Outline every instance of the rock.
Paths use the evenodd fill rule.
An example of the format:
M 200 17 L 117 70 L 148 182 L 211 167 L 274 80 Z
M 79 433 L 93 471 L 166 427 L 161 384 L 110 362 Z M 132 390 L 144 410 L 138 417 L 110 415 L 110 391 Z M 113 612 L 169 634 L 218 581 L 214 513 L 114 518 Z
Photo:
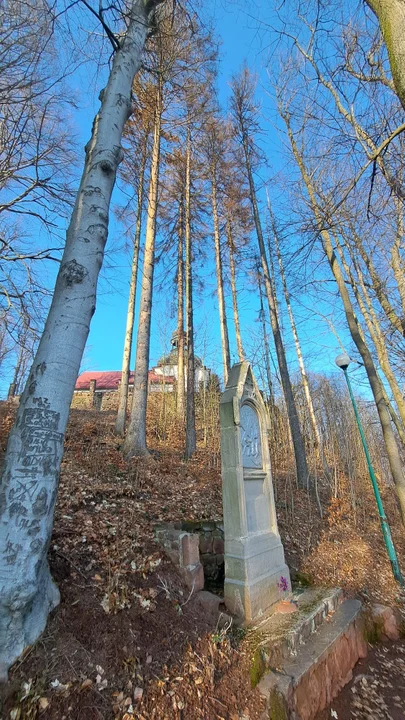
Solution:
M 371 608 L 372 619 L 379 627 L 382 633 L 382 635 L 391 640 L 398 640 L 400 636 L 400 630 L 398 618 L 393 608 L 379 604 L 374 604 Z
M 204 571 L 200 562 L 196 566 L 189 566 L 186 568 L 181 568 L 180 571 L 187 586 L 189 590 L 193 590 L 193 593 L 197 593 L 198 591 L 203 589 L 204 585 Z
M 219 607 L 222 601 L 222 598 L 208 591 L 202 590 L 196 594 L 196 598 L 199 603 L 204 611 L 210 614 L 219 614 Z
M 198 564 L 200 559 L 199 550 L 199 536 L 195 534 L 185 534 L 182 538 L 182 564 L 184 567 L 196 565 Z
M 199 542 L 199 549 L 201 554 L 212 553 L 213 543 L 212 534 L 207 532 L 207 533 L 200 535 Z
M 223 556 L 224 552 L 224 542 L 223 538 L 219 537 L 215 537 L 213 541 L 213 550 L 214 554 Z

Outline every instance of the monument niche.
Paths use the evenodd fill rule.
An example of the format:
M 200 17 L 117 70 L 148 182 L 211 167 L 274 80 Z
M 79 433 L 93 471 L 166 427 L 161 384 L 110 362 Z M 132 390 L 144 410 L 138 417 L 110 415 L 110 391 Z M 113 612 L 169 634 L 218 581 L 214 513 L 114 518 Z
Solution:
M 225 574 L 224 597 L 227 608 L 245 622 L 249 622 L 261 616 L 280 599 L 280 585 L 291 589 L 289 570 L 284 559 L 284 551 L 278 531 L 271 475 L 270 459 L 267 435 L 268 431 L 268 414 L 251 369 L 250 363 L 246 361 L 232 366 L 228 382 L 220 402 L 221 450 L 225 550 Z

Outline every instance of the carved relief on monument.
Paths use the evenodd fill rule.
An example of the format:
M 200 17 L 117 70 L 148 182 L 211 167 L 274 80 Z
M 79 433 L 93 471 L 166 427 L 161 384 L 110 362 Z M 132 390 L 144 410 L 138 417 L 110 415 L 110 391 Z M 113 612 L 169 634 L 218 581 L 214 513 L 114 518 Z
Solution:
M 261 436 L 259 420 L 255 409 L 249 404 L 243 404 L 240 410 L 241 442 L 242 452 L 242 465 L 246 468 L 262 468 L 262 459 Z

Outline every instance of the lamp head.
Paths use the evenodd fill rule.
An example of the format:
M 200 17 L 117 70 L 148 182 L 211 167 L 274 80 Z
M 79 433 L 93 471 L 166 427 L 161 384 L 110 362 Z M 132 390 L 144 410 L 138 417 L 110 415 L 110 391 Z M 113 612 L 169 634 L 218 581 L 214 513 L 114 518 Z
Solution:
M 351 359 L 349 355 L 346 353 L 342 353 L 336 357 L 335 362 L 336 365 L 343 370 L 346 370 L 350 363 L 351 363 Z

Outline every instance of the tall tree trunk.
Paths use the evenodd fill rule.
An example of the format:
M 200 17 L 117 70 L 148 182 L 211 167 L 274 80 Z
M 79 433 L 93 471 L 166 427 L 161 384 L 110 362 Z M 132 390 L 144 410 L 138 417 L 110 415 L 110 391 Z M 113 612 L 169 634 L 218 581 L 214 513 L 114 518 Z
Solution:
M 231 287 L 233 307 L 233 313 L 237 347 L 239 361 L 242 362 L 245 358 L 241 336 L 238 307 L 237 298 L 236 282 L 235 261 L 235 249 L 230 218 L 228 216 L 226 223 L 230 262 L 231 280 Z
M 283 342 L 280 329 L 277 312 L 277 306 L 271 282 L 268 262 L 266 254 L 263 235 L 258 208 L 256 194 L 250 160 L 247 134 L 243 132 L 243 143 L 246 167 L 250 190 L 250 198 L 253 210 L 254 220 L 258 242 L 266 292 L 268 301 L 270 318 L 279 367 L 283 392 L 286 403 L 291 435 L 293 444 L 298 484 L 304 488 L 308 486 L 309 478 L 305 448 L 301 432 L 298 415 L 291 385 Z
M 267 333 L 265 312 L 263 302 L 262 280 L 259 267 L 258 266 L 257 275 L 257 279 L 259 292 L 260 308 L 260 317 L 262 326 L 265 360 L 267 382 L 269 393 L 270 408 L 274 406 L 274 396 L 270 364 L 270 352 Z
M 295 346 L 298 359 L 303 387 L 313 431 L 317 447 L 322 451 L 322 439 L 316 418 L 310 390 L 308 378 L 305 367 L 300 343 L 293 313 L 281 254 L 278 239 L 277 228 L 276 230 L 274 219 L 271 213 L 271 219 L 274 239 L 279 265 L 284 294 L 291 326 Z
M 142 218 L 143 193 L 148 141 L 146 136 L 141 162 L 139 182 L 138 186 L 136 226 L 134 240 L 134 246 L 131 270 L 129 294 L 123 356 L 121 379 L 119 394 L 119 404 L 115 427 L 115 433 L 123 437 L 125 430 L 129 383 L 131 354 L 134 324 L 138 266 Z
M 126 457 L 137 455 L 147 454 L 146 433 L 146 420 L 148 389 L 148 381 L 152 303 L 155 254 L 156 219 L 157 215 L 160 155 L 162 103 L 162 88 L 161 79 L 159 79 L 154 129 L 154 134 L 148 198 L 146 236 L 145 242 L 137 341 L 132 405 L 130 422 L 124 443 L 123 450 Z
M 195 399 L 195 366 L 194 343 L 193 305 L 192 274 L 192 257 L 191 234 L 191 211 L 190 202 L 191 198 L 190 175 L 191 153 L 191 132 L 189 126 L 187 132 L 186 167 L 185 200 L 185 228 L 186 250 L 186 301 L 187 323 L 187 393 L 186 416 L 186 433 L 185 456 L 186 460 L 191 459 L 196 449 Z
M 11 383 L 8 395 L 10 397 L 18 395 L 18 390 L 21 383 L 19 382 L 22 364 L 23 363 L 24 347 L 23 342 L 25 342 L 25 337 L 20 343 L 17 361 L 14 371 L 12 383 Z
M 404 231 L 404 212 L 403 201 L 394 196 L 394 202 L 396 206 L 397 220 L 397 227 L 395 239 L 390 251 L 391 257 L 391 265 L 397 285 L 400 297 L 402 312 L 402 316 L 405 323 L 405 264 L 400 252 L 401 248 L 404 249 L 403 245 L 405 232 Z
M 342 300 L 351 336 L 362 358 L 378 412 L 390 467 L 399 501 L 403 521 L 405 525 L 405 477 L 394 433 L 392 427 L 389 412 L 385 402 L 382 384 L 379 378 L 370 352 L 360 332 L 357 318 L 353 308 L 347 288 L 333 246 L 329 233 L 324 227 L 323 218 L 317 203 L 315 191 L 303 160 L 300 154 L 291 129 L 288 116 L 282 113 L 287 129 L 293 153 L 305 184 L 308 193 L 315 219 L 318 225 L 323 248 L 329 264 L 336 281 Z
M 143 0 L 134 0 L 127 32 L 114 58 L 111 71 L 93 127 L 91 139 L 86 147 L 85 165 L 66 239 L 66 245 L 57 277 L 54 295 L 44 330 L 17 413 L 16 421 L 10 435 L 0 489 L 0 543 L 2 550 L 0 561 L 0 676 L 6 677 L 8 668 L 28 644 L 33 643 L 44 629 L 49 612 L 59 603 L 59 593 L 50 575 L 47 554 L 51 536 L 65 431 L 75 384 L 96 303 L 96 287 L 107 237 L 109 206 L 118 164 L 122 155 L 121 142 L 123 128 L 131 110 L 131 91 L 134 75 L 139 69 L 149 23 Z
M 349 218 L 347 221 L 353 243 L 360 255 L 369 273 L 373 289 L 380 304 L 385 313 L 387 318 L 393 327 L 403 335 L 405 335 L 405 316 L 400 318 L 391 304 L 385 289 L 384 284 L 379 275 L 373 263 L 372 255 L 367 251 L 352 222 Z
M 181 198 L 179 210 L 178 247 L 177 276 L 177 298 L 178 302 L 177 311 L 177 342 L 178 358 L 177 397 L 177 416 L 184 424 L 185 410 L 185 378 L 184 355 L 184 259 L 183 255 L 184 247 L 184 224 L 183 220 L 184 204 L 183 198 Z
M 349 244 L 345 242 L 344 235 L 343 238 L 356 271 L 357 279 L 353 276 L 351 269 L 346 260 L 339 238 L 335 232 L 333 234 L 336 246 L 336 251 L 338 254 L 342 265 L 350 284 L 374 345 L 380 366 L 387 380 L 390 387 L 402 421 L 402 429 L 400 434 L 401 440 L 404 438 L 405 424 L 405 402 L 391 366 L 386 346 L 385 339 L 382 333 L 378 318 L 374 310 L 373 305 L 364 282 L 361 270 L 353 254 Z
M 404 31 L 405 23 L 405 4 L 403 0 L 366 0 L 367 3 L 377 16 L 379 23 L 381 32 L 387 47 L 391 70 L 396 91 L 402 105 L 405 111 L 405 35 Z
M 220 238 L 218 215 L 217 194 L 216 172 L 215 165 L 211 169 L 212 197 L 212 206 L 214 225 L 214 233 L 215 251 L 216 265 L 217 287 L 218 300 L 222 351 L 224 374 L 224 384 L 227 385 L 228 376 L 230 369 L 230 359 L 229 338 L 227 325 L 226 312 L 223 284 L 222 259 L 221 255 Z

